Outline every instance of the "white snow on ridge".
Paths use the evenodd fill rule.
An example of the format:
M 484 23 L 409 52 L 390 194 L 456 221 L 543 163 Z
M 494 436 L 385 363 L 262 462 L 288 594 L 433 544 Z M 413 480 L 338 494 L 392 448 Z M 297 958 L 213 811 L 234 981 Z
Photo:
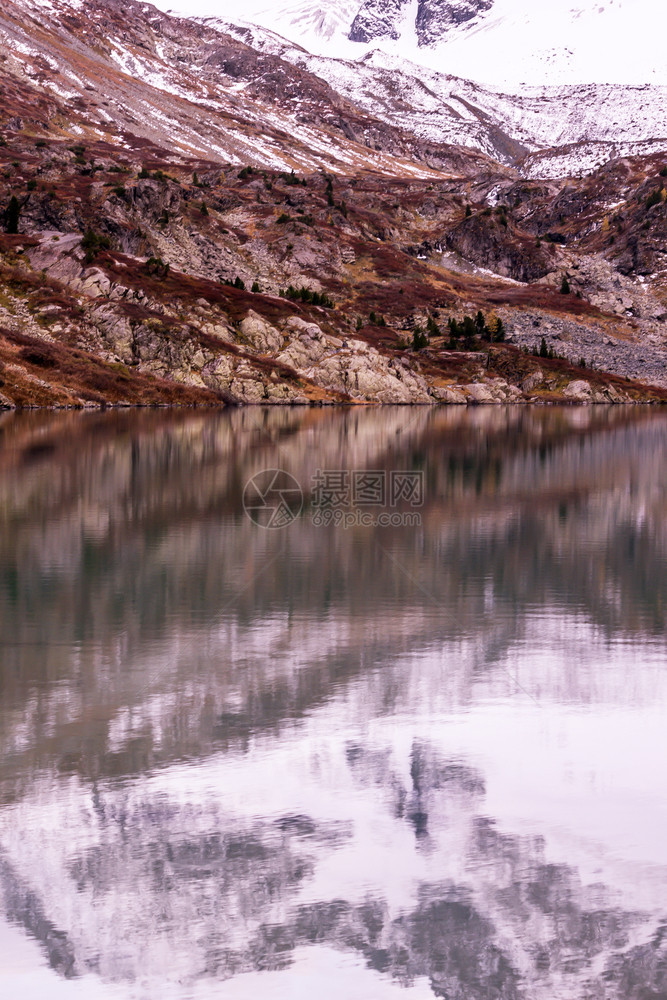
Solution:
M 427 141 L 461 145 L 482 150 L 497 158 L 499 154 L 489 136 L 494 127 L 525 147 L 528 152 L 551 149 L 583 142 L 596 147 L 561 157 L 558 164 L 576 160 L 576 173 L 590 171 L 613 155 L 627 155 L 641 143 L 652 144 L 647 153 L 667 148 L 667 121 L 663 110 L 667 103 L 667 86 L 590 85 L 558 87 L 524 87 L 520 94 L 505 93 L 407 61 L 402 57 L 377 49 L 354 61 L 315 56 L 270 31 L 256 27 L 241 29 L 223 21 L 207 22 L 248 42 L 256 49 L 272 53 L 303 68 L 329 83 L 334 90 L 382 120 L 402 127 Z M 601 144 L 613 143 L 616 149 L 605 151 Z
M 374 47 L 431 69 L 514 90 L 526 85 L 542 86 L 594 83 L 640 84 L 645 83 L 667 84 L 667 62 L 656 0 L 580 0 L 575 7 L 571 0 L 552 0 L 547 4 L 537 4 L 532 0 L 497 0 L 486 14 L 452 29 L 432 47 L 418 47 L 411 3 L 398 27 L 401 35 L 397 42 L 384 37 L 366 45 L 350 42 L 347 34 L 361 0 L 304 0 L 267 5 L 267 0 L 246 0 L 242 11 L 230 0 L 156 0 L 156 6 L 186 16 L 219 18 L 237 23 L 256 24 L 274 31 L 320 56 L 357 60 Z

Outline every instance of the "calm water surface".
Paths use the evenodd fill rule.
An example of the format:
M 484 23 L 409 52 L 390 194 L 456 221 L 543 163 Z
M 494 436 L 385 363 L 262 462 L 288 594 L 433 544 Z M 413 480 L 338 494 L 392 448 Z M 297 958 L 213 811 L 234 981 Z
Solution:
M 506 1000 L 643 1000 L 667 997 L 667 415 L 646 408 L 242 411 L 222 414 L 29 415 L 0 417 L 0 993 L 1 997 L 180 1000 Z M 373 524 L 322 518 L 317 470 L 346 472 L 348 487 L 360 472 L 422 476 L 424 493 L 364 507 Z M 289 472 L 304 495 L 285 494 L 284 528 L 269 530 L 249 518 L 247 482 L 267 468 Z M 353 505 L 340 491 L 330 515 Z

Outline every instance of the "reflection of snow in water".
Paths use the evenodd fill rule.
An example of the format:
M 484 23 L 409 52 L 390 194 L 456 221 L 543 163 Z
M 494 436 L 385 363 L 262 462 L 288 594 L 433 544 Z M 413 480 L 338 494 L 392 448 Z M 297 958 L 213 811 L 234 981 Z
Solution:
M 295 914 L 337 899 L 353 908 L 381 899 L 387 922 L 418 910 L 424 885 L 463 886 L 479 912 L 490 917 L 515 967 L 530 976 L 529 949 L 548 944 L 550 923 L 528 938 L 511 905 L 499 902 L 499 891 L 511 895 L 516 870 L 567 865 L 576 905 L 662 913 L 667 882 L 667 851 L 658 833 L 666 827 L 667 778 L 655 763 L 664 759 L 664 708 L 667 697 L 660 656 L 649 655 L 633 664 L 633 703 L 625 704 L 628 646 L 608 646 L 584 621 L 561 618 L 529 620 L 522 644 L 505 652 L 478 681 L 473 702 L 455 709 L 456 673 L 480 658 L 476 640 L 429 650 L 362 675 L 321 708 L 276 735 L 255 735 L 244 753 L 217 754 L 204 761 L 185 762 L 121 785 L 102 780 L 93 792 L 77 778 L 35 779 L 32 793 L 1 812 L 0 843 L 23 884 L 37 893 L 54 924 L 68 933 L 81 971 L 96 970 L 106 982 L 145 983 L 146 996 L 170 983 L 163 996 L 179 996 L 176 978 L 188 983 L 188 996 L 215 996 L 198 981 L 217 953 L 228 952 L 217 968 L 217 979 L 241 973 L 224 997 L 245 997 L 266 974 L 266 996 L 294 997 L 321 974 L 346 984 L 346 996 L 392 997 L 397 987 L 341 951 L 305 951 L 296 938 L 287 951 L 290 971 L 253 973 L 247 943 L 261 940 L 267 926 L 290 926 Z M 562 688 L 569 664 L 553 652 L 557 628 L 561 651 L 576 637 L 580 669 Z M 479 853 L 479 825 L 491 816 L 504 840 Z M 387 688 L 401 689 L 391 713 L 383 712 Z M 511 862 L 495 853 L 500 848 L 515 855 Z M 427 988 L 416 985 L 414 997 L 428 996 Z M 160 715 L 154 698 L 150 714 Z
M 220 988 L 220 998 L 226 1000 L 285 1000 L 311 1000 L 315 997 L 321 1000 L 370 1000 L 430 1000 L 434 995 L 425 976 L 410 986 L 394 984 L 376 971 L 367 968 L 361 959 L 326 948 L 297 948 L 292 966 L 287 970 L 271 973 L 251 973 L 240 976 Z M 210 992 L 210 987 L 204 987 L 193 994 L 194 1000 L 203 999 L 217 995 Z

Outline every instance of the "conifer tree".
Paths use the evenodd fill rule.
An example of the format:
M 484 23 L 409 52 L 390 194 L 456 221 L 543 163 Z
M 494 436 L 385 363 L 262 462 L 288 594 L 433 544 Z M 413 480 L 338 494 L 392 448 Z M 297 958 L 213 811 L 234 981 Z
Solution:
M 17 197 L 12 195 L 6 213 L 6 232 L 9 234 L 18 234 L 18 227 L 20 215 L 20 206 Z

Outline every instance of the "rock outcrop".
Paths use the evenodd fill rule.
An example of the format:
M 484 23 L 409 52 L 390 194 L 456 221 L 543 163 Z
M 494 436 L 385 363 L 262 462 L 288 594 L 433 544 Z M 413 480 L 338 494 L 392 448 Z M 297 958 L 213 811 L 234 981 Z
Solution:
M 449 30 L 473 19 L 493 6 L 493 0 L 418 0 L 414 23 L 405 25 L 406 16 L 411 9 L 410 0 L 365 0 L 352 24 L 349 35 L 352 41 L 367 43 L 380 38 L 388 37 L 395 40 L 400 37 L 403 29 L 415 30 L 419 46 L 430 45 L 442 39 Z

